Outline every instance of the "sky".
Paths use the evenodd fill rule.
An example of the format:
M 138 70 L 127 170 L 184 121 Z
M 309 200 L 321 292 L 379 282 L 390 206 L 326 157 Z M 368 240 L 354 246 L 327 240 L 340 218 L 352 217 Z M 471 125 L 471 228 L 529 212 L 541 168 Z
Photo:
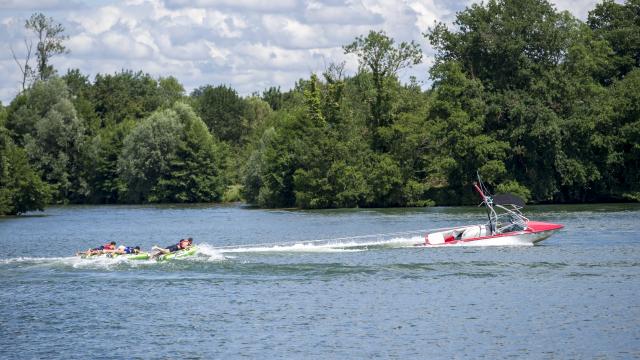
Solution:
M 477 1 L 465 0 L 334 0 L 318 1 L 278 0 L 130 0 L 123 1 L 94 0 L 0 0 L 0 100 L 6 106 L 19 91 L 21 75 L 11 53 L 12 48 L 19 59 L 23 59 L 25 52 L 24 38 L 30 36 L 23 27 L 25 22 L 34 12 L 41 12 L 63 25 L 69 38 L 65 43 L 70 52 L 53 58 L 51 62 L 62 76 L 69 69 L 77 68 L 93 80 L 96 74 L 114 73 L 126 69 L 145 72 L 157 77 L 175 76 L 188 92 L 203 85 L 229 85 L 244 96 L 275 86 L 288 91 L 299 78 L 308 78 L 311 73 L 320 73 L 330 64 L 345 61 L 347 76 L 357 71 L 357 59 L 352 55 L 345 55 L 342 46 L 351 43 L 358 35 L 365 35 L 371 30 L 383 30 L 397 42 L 414 41 L 419 43 L 424 54 L 423 63 L 400 73 L 402 81 L 414 76 L 425 87 L 429 85 L 428 69 L 433 62 L 433 51 L 422 34 L 437 21 L 451 25 L 457 12 Z M 568 10 L 578 18 L 585 19 L 589 10 L 594 8 L 597 0 L 553 0 L 557 10 Z

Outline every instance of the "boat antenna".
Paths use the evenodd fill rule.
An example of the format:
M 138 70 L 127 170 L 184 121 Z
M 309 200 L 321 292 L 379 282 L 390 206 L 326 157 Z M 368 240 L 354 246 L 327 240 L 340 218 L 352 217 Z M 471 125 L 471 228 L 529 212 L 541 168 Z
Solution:
M 482 202 L 486 207 L 488 219 L 489 219 L 489 224 L 492 235 L 495 233 L 495 224 L 493 220 L 492 213 L 494 212 L 493 207 L 493 200 L 488 190 L 482 181 L 479 172 L 477 172 L 477 176 L 478 182 L 474 182 L 474 187 L 481 197 L 483 201 Z

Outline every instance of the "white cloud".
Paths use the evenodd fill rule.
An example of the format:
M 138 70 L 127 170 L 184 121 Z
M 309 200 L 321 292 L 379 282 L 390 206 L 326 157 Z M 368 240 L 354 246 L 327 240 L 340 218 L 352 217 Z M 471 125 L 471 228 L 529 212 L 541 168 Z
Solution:
M 150 59 L 155 52 L 153 48 L 146 44 L 136 41 L 135 37 L 117 32 L 111 31 L 104 34 L 100 39 L 104 47 L 102 49 L 105 54 L 111 55 L 111 57 L 134 59 Z
M 2 79 L 2 83 L 0 87 L 0 101 L 2 101 L 3 105 L 7 105 L 9 101 L 15 97 L 18 93 L 20 89 L 21 74 L 18 70 L 17 66 L 13 59 L 0 60 L 0 73 L 3 74 Z
M 584 20 L 587 18 L 588 12 L 592 10 L 597 2 L 592 0 L 555 0 L 554 2 L 558 11 L 569 11 L 575 16 L 579 18 Z M 615 2 L 622 2 L 622 0 L 619 0 Z
M 95 43 L 94 38 L 86 33 L 80 33 L 69 38 L 65 45 L 70 49 L 73 49 L 75 55 L 91 55 L 95 48 Z
M 323 33 L 322 27 L 318 26 L 313 26 L 307 25 L 289 17 L 280 15 L 265 15 L 263 18 L 263 24 L 271 39 L 284 47 L 295 48 L 302 48 L 302 49 L 320 46 L 324 46 L 327 42 Z
M 411 1 L 408 5 L 416 14 L 416 19 L 415 24 L 418 29 L 424 31 L 433 26 L 435 22 L 442 21 L 448 17 L 452 12 L 451 10 L 437 3 L 433 0 L 429 0 L 425 1 Z
M 253 0 L 167 0 L 166 2 L 169 7 L 176 8 L 187 6 L 211 8 L 220 8 L 259 12 L 281 12 L 294 10 L 298 5 L 298 1 L 294 0 L 279 0 L 275 1 Z
M 123 14 L 117 7 L 112 6 L 109 6 L 98 9 L 93 16 L 89 16 L 84 12 L 81 13 L 75 12 L 70 15 L 69 20 L 77 23 L 81 25 L 84 31 L 90 34 L 99 34 L 109 30 L 116 24 L 119 22 Z
M 356 36 L 366 34 L 371 30 L 384 30 L 398 42 L 415 40 L 421 45 L 425 56 L 424 63 L 402 73 L 401 78 L 406 80 L 411 75 L 428 82 L 428 70 L 433 60 L 433 51 L 421 34 L 436 21 L 452 22 L 456 12 L 469 5 L 472 0 L 282 0 L 275 1 L 252 0 L 82 0 L 0 0 L 0 49 L 0 98 L 5 104 L 14 97 L 18 89 L 19 74 L 8 49 L 10 44 L 18 53 L 24 49 L 24 22 L 33 12 L 42 11 L 64 25 L 69 38 L 66 44 L 72 53 L 55 57 L 52 62 L 61 74 L 68 68 L 79 68 L 84 74 L 111 73 L 124 69 L 141 70 L 156 76 L 176 76 L 188 90 L 207 84 L 228 84 L 244 95 L 271 86 L 292 87 L 297 79 L 308 77 L 310 72 L 321 72 L 331 62 L 347 61 L 347 71 L 354 73 L 357 67 L 356 59 L 343 53 L 342 46 L 351 42 Z M 581 18 L 595 6 L 596 0 L 556 0 L 557 9 L 570 11 Z
M 221 37 L 230 38 L 238 38 L 243 34 L 243 30 L 247 28 L 247 24 L 245 20 L 238 16 L 226 14 L 218 11 L 214 11 L 208 10 L 203 25 L 217 32 Z
M 0 3 L 0 9 L 9 10 L 18 10 L 41 11 L 55 9 L 68 9 L 77 8 L 82 6 L 78 1 L 62 0 L 2 0 Z
M 349 2 L 339 5 L 327 5 L 321 2 L 314 1 L 309 3 L 305 10 L 304 16 L 306 21 L 313 23 L 340 24 L 348 25 L 359 24 L 365 24 L 369 26 L 374 26 L 382 23 L 383 17 L 378 14 L 372 13 L 363 6 L 361 2 Z
M 208 50 L 208 54 L 211 60 L 215 62 L 215 64 L 221 66 L 226 64 L 229 56 L 231 55 L 231 51 L 227 49 L 218 47 L 214 44 L 210 42 L 204 42 L 204 44 Z

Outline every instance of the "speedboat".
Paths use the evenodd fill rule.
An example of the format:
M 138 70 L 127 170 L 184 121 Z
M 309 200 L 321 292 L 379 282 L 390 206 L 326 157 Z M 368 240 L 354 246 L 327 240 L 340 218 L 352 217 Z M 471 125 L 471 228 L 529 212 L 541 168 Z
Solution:
M 478 182 L 474 182 L 474 187 L 482 199 L 480 206 L 484 205 L 487 211 L 488 223 L 479 225 L 474 225 L 443 229 L 426 234 L 424 245 L 429 246 L 470 245 L 486 246 L 525 245 L 533 245 L 546 239 L 565 226 L 558 224 L 535 221 L 531 221 L 522 214 L 521 210 L 524 206 L 524 200 L 512 194 L 500 194 L 491 196 L 478 174 Z

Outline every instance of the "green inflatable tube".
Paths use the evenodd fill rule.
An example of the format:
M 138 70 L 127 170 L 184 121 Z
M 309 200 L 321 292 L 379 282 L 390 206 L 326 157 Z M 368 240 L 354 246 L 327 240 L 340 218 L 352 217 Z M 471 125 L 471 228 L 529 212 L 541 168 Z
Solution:
M 120 256 L 124 256 L 126 259 L 131 260 L 146 260 L 150 259 L 150 254 L 145 252 L 141 252 L 137 254 L 131 254 L 117 255 L 116 257 Z
M 184 250 L 180 250 L 175 252 L 158 256 L 157 259 L 159 261 L 170 260 L 182 258 L 191 256 L 197 253 L 198 249 L 196 246 L 192 246 L 189 248 Z

